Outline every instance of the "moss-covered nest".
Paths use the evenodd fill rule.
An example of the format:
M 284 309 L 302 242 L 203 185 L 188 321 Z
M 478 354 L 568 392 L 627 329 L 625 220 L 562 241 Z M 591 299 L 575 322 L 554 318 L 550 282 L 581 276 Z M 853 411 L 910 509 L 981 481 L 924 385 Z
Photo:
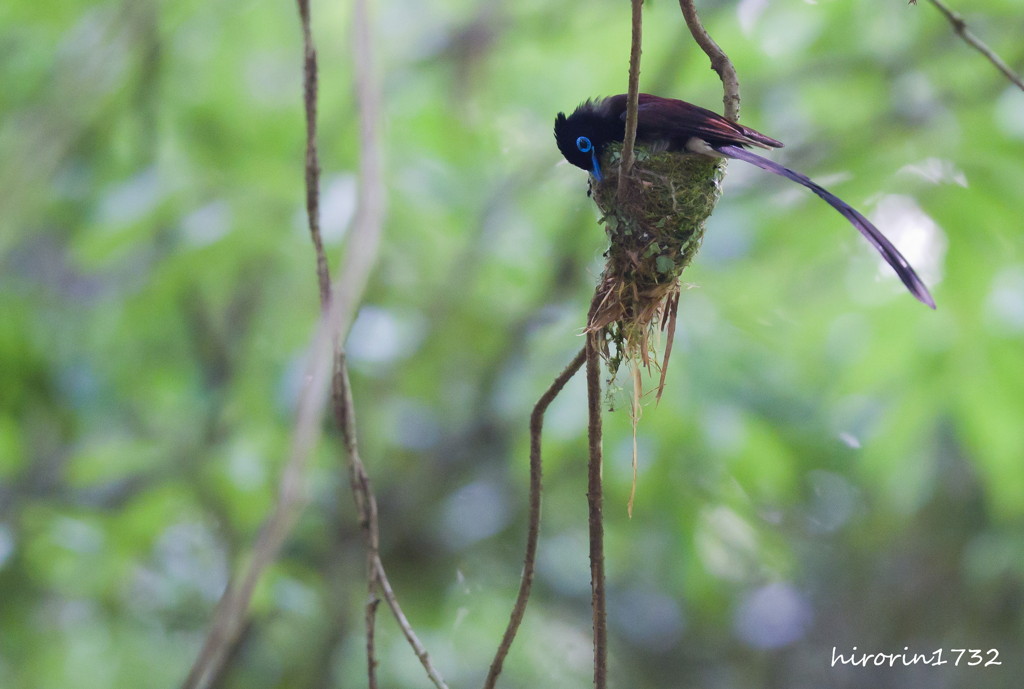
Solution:
M 637 146 L 635 164 L 622 198 L 617 195 L 621 146 L 615 143 L 605 151 L 600 162 L 604 176 L 600 183 L 591 177 L 591 195 L 603 215 L 601 219 L 610 239 L 605 265 L 588 320 L 587 332 L 603 331 L 612 376 L 624 360 L 641 362 L 648 368 L 653 351 L 651 337 L 656 329 L 674 325 L 681 274 L 697 252 L 703 237 L 705 224 L 720 196 L 726 161 L 702 155 L 676 152 L 652 153 Z M 661 367 L 663 374 L 671 345 L 671 327 Z

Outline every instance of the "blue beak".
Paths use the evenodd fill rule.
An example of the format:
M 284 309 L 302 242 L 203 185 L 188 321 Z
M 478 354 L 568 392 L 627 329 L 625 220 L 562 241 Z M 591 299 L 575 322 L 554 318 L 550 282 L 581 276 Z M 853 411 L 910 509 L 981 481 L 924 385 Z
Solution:
M 592 152 L 592 166 L 591 173 L 599 183 L 603 178 L 600 167 L 600 166 L 595 148 Z

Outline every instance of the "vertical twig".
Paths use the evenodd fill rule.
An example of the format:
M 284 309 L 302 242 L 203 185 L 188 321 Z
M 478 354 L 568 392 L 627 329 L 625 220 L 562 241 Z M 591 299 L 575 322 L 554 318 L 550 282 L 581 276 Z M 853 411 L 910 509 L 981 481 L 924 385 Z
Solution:
M 586 333 L 586 372 L 588 399 L 588 439 L 589 451 L 587 496 L 588 500 L 594 646 L 594 689 L 607 689 L 607 623 L 604 557 L 602 466 L 601 370 L 600 339 L 604 335 L 602 330 Z
M 712 68 L 717 72 L 723 84 L 724 91 L 723 100 L 725 117 L 735 122 L 739 120 L 740 106 L 740 92 L 737 74 L 731 61 L 725 53 L 711 37 L 704 28 L 695 9 L 694 0 L 678 0 L 686 23 L 694 39 L 710 59 Z
M 379 217 L 364 214 L 353 233 L 353 246 L 348 258 L 360 270 L 352 271 L 347 281 L 339 285 L 334 297 L 323 311 L 311 345 L 305 378 L 307 382 L 298 399 L 296 421 L 288 459 L 283 469 L 276 501 L 251 551 L 244 559 L 236 575 L 226 588 L 218 604 L 206 638 L 182 685 L 182 689 L 202 689 L 208 687 L 222 670 L 231 650 L 236 644 L 246 619 L 254 590 L 266 568 L 273 562 L 301 512 L 306 498 L 302 483 L 310 452 L 318 441 L 328 385 L 331 380 L 334 346 L 341 333 L 347 330 L 376 252 L 375 234 L 379 233 Z M 307 128 L 312 122 L 313 130 L 307 129 L 306 175 L 307 189 L 307 212 L 311 214 L 310 227 L 316 249 L 322 254 L 322 245 L 319 240 L 318 205 L 318 165 L 315 147 L 316 77 L 316 54 L 311 42 L 308 6 L 304 0 L 299 0 L 300 18 L 303 24 L 304 45 L 304 69 Z M 331 294 L 326 262 L 318 256 L 318 275 L 321 297 Z
M 640 64 L 642 41 L 642 6 L 643 0 L 631 0 L 632 13 L 631 20 L 631 44 L 629 68 L 625 132 L 621 154 L 620 171 L 617 188 L 617 196 L 621 199 L 625 191 L 634 162 L 634 148 L 638 119 L 638 104 Z
M 379 531 L 377 505 L 368 474 L 360 455 L 356 434 L 355 409 L 344 351 L 339 350 L 334 385 L 335 410 L 338 416 L 349 460 L 350 481 L 367 547 L 367 559 L 369 596 L 365 611 L 365 619 L 367 632 L 366 647 L 369 687 L 377 687 L 375 646 L 376 611 L 379 605 L 378 592 L 387 604 L 407 640 L 433 684 L 439 689 L 447 689 L 445 682 L 433 665 L 425 648 L 413 630 L 397 599 L 379 554 Z
M 378 251 L 384 213 L 384 193 L 378 125 L 380 117 L 379 90 L 371 71 L 369 25 L 365 0 L 356 0 L 353 25 L 356 90 L 360 123 L 360 198 L 341 278 L 332 289 L 319 231 L 319 167 L 316 150 L 316 53 L 312 43 L 308 0 L 298 0 L 304 39 L 304 75 L 307 133 L 306 170 L 306 197 L 311 235 L 317 256 L 317 269 L 323 312 L 310 348 L 305 385 L 299 397 L 296 425 L 289 457 L 283 470 L 277 501 L 239 575 L 230 583 L 220 601 L 205 642 L 182 688 L 203 689 L 217 676 L 244 623 L 255 586 L 293 528 L 306 499 L 302 483 L 311 450 L 319 439 L 328 386 L 332 386 L 332 398 L 350 459 L 352 486 L 368 545 L 367 566 L 371 590 L 379 587 L 435 686 L 446 689 L 400 609 L 379 559 L 376 503 L 356 442 L 354 409 L 341 342 L 352 321 Z M 373 647 L 374 613 L 378 603 L 372 594 L 366 610 L 368 635 L 367 650 L 371 688 L 376 686 Z
M 965 20 L 959 14 L 952 10 L 940 0 L 929 0 L 933 5 L 942 13 L 949 22 L 957 35 L 980 53 L 1004 75 L 1012 83 L 1024 91 L 1024 80 L 1018 75 L 993 51 L 970 31 Z
M 588 465 L 588 493 L 594 652 L 594 683 L 596 689 L 605 689 L 607 682 L 607 625 L 603 541 L 603 498 L 601 478 L 602 452 L 600 369 L 600 338 L 604 337 L 604 329 L 586 333 L 587 342 L 584 349 L 587 367 L 589 460 Z M 624 198 L 635 160 L 634 149 L 638 120 L 639 81 L 642 46 L 642 0 L 631 0 L 631 38 L 625 130 L 616 194 L 620 200 Z M 588 325 L 593 322 L 598 302 L 597 294 L 588 317 Z
M 206 638 L 186 678 L 181 685 L 183 689 L 198 689 L 208 687 L 221 672 L 228 657 L 237 642 L 246 618 L 254 589 L 266 567 L 272 562 L 293 525 L 301 507 L 302 497 L 298 484 L 308 452 L 293 451 L 285 470 L 274 511 L 266 522 L 255 545 L 240 569 L 240 574 L 229 583 L 218 604 Z M 296 433 L 296 445 L 301 442 Z
M 341 342 L 335 344 L 336 357 L 332 386 L 332 398 L 336 419 L 341 429 L 348 459 L 349 480 L 366 546 L 367 601 L 365 611 L 367 679 L 369 689 L 377 689 L 376 632 L 376 613 L 379 603 L 378 592 L 380 588 L 379 529 L 376 500 L 368 474 L 360 456 L 356 434 L 355 412 L 344 349 Z M 358 106 L 360 141 L 359 175 L 360 201 L 355 221 L 376 222 L 378 235 L 383 221 L 383 184 L 378 127 L 380 112 L 379 95 L 373 68 L 369 11 L 365 0 L 356 0 L 353 7 L 352 42 L 356 99 Z
M 376 256 L 383 224 L 385 191 L 382 169 L 382 154 L 380 142 L 381 100 L 380 85 L 374 70 L 368 0 L 355 0 L 353 11 L 353 58 L 355 69 L 355 87 L 359 113 L 360 149 L 359 180 L 361 195 L 354 221 L 356 232 L 340 281 L 339 289 L 346 287 L 346 278 L 357 279 L 360 294 L 374 261 L 360 254 L 355 239 L 366 235 L 366 248 L 372 248 L 372 257 Z M 376 688 L 375 623 L 379 592 L 391 610 L 395 619 L 431 681 L 439 689 L 447 689 L 447 685 L 431 662 L 427 651 L 414 632 L 397 599 L 379 555 L 379 530 L 377 505 L 368 474 L 360 456 L 357 442 L 354 405 L 344 351 L 338 346 L 333 381 L 333 397 L 349 460 L 350 482 L 367 545 L 367 572 L 369 593 L 366 610 L 368 680 L 372 689 Z
M 330 295 L 331 284 L 328 264 L 323 247 L 320 229 L 319 202 L 319 185 L 320 169 L 318 157 L 317 136 L 318 66 L 315 44 L 312 36 L 309 0 L 297 0 L 303 37 L 304 62 L 303 77 L 303 86 L 306 129 L 305 175 L 307 220 L 315 253 L 321 308 L 326 310 Z
M 377 689 L 375 642 L 376 611 L 380 601 L 377 594 L 381 587 L 379 548 L 379 526 L 376 500 L 369 477 L 361 457 L 357 437 L 354 400 L 352 396 L 345 351 L 340 345 L 336 350 L 336 362 L 332 386 L 332 402 L 336 421 L 341 431 L 348 461 L 349 480 L 366 547 L 366 568 L 368 595 L 365 612 L 367 676 L 369 689 Z
M 541 438 L 544 416 L 548 407 L 584 363 L 587 351 L 585 347 L 555 379 L 533 408 L 530 419 L 530 468 L 527 546 L 525 550 L 523 571 L 519 591 L 508 624 L 485 681 L 484 689 L 493 689 L 524 615 L 530 594 L 535 572 L 541 513 L 542 481 Z
M 311 451 L 319 440 L 327 390 L 332 377 L 333 343 L 348 327 L 355 309 L 353 293 L 361 291 L 362 284 L 347 286 L 343 281 L 334 292 L 327 310 L 321 317 L 310 348 L 309 360 L 303 377 L 307 382 L 299 395 L 295 426 L 288 458 L 283 469 L 274 509 L 265 522 L 251 551 L 244 559 L 235 578 L 228 585 L 218 604 L 206 638 L 188 675 L 182 685 L 183 689 L 200 689 L 208 687 L 221 670 L 227 657 L 237 640 L 246 618 L 254 589 L 268 566 L 273 562 L 304 507 L 306 495 L 302 484 Z M 373 253 L 367 254 L 368 244 L 360 243 L 358 252 L 355 241 L 348 260 L 373 262 Z
M 382 156 L 379 125 L 381 119 L 380 86 L 373 65 L 368 0 L 355 0 L 353 8 L 352 38 L 355 90 L 358 113 L 360 144 L 359 171 L 359 200 L 353 223 L 352 243 L 339 279 L 339 289 L 351 289 L 360 297 L 374 263 L 376 257 L 383 225 L 385 191 L 382 168 Z

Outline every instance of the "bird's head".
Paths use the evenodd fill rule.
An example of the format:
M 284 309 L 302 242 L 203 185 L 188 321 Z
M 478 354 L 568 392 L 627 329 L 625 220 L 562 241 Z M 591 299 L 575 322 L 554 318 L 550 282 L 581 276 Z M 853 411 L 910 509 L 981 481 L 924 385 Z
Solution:
M 554 132 L 557 144 L 559 149 L 568 162 L 589 172 L 600 182 L 602 178 L 600 159 L 606 145 L 611 141 L 622 140 L 624 125 L 620 118 L 603 112 L 602 101 L 587 101 L 581 105 L 568 117 L 563 113 L 558 113 L 555 121 Z

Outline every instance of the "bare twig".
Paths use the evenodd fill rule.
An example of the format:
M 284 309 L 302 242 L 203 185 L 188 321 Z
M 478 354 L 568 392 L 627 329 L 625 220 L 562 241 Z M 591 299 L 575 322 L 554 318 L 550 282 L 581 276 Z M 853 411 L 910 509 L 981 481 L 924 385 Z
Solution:
M 367 632 L 366 646 L 369 684 L 371 688 L 376 686 L 375 634 L 376 619 L 375 613 L 380 601 L 377 591 L 387 604 L 411 647 L 423 666 L 429 678 L 438 689 L 447 689 L 445 682 L 430 660 L 428 653 L 413 630 L 398 601 L 379 555 L 379 531 L 377 505 L 368 474 L 361 458 L 356 437 L 355 409 L 344 351 L 339 351 L 335 376 L 334 395 L 336 414 L 340 415 L 340 423 L 349 460 L 350 480 L 367 546 L 368 579 L 370 592 L 365 612 Z
M 349 480 L 366 545 L 368 598 L 365 611 L 367 675 L 369 689 L 377 688 L 375 644 L 376 612 L 380 601 L 377 594 L 381 587 L 381 573 L 383 569 L 379 556 L 379 526 L 376 500 L 368 474 L 361 458 L 357 437 L 354 400 L 352 395 L 344 347 L 336 346 L 336 361 L 332 384 L 332 402 L 336 421 L 341 430 L 348 461 Z
M 587 351 L 584 347 L 555 379 L 533 408 L 530 419 L 530 466 L 528 536 L 520 587 L 509 622 L 486 679 L 483 689 L 493 689 L 524 615 L 529 598 L 535 571 L 541 512 L 542 479 L 541 438 L 544 416 L 548 407 L 572 377 L 579 371 L 585 360 Z
M 929 0 L 948 20 L 956 34 L 962 38 L 966 43 L 977 50 L 1005 76 L 1011 82 L 1024 91 L 1024 80 L 1018 75 L 997 55 L 983 42 L 971 32 L 962 16 L 948 7 L 940 0 Z
M 383 224 L 385 191 L 382 170 L 382 153 L 378 127 L 381 120 L 380 87 L 372 61 L 369 14 L 366 0 L 354 0 L 352 36 L 355 89 L 359 112 L 360 150 L 359 176 L 360 196 L 353 223 L 352 243 L 339 279 L 338 288 L 340 292 L 360 298 L 376 258 Z
M 601 369 L 600 340 L 603 336 L 601 330 L 587 333 L 586 356 L 586 372 L 588 396 L 588 439 L 589 443 L 588 486 L 589 525 L 594 646 L 594 689 L 607 689 L 607 621 L 604 560 L 602 466 L 602 409 L 600 373 Z
M 630 53 L 625 132 L 621 156 L 621 167 L 618 180 L 617 195 L 622 198 L 628 183 L 628 179 L 634 163 L 634 148 L 638 119 L 638 104 L 640 64 L 642 41 L 642 8 L 643 0 L 631 0 L 632 11 L 631 22 L 631 49 Z
M 369 689 L 377 689 L 375 646 L 376 614 L 383 567 L 379 557 L 379 528 L 376 502 L 368 474 L 360 456 L 356 434 L 355 412 L 344 349 L 340 341 L 335 344 L 336 360 L 332 380 L 332 398 L 336 419 L 342 431 L 348 459 L 350 485 L 366 543 L 368 597 L 365 612 L 367 676 Z M 360 187 L 360 201 L 355 220 L 357 227 L 361 221 L 372 227 L 378 241 L 383 221 L 383 183 L 378 125 L 380 114 L 379 95 L 373 69 L 369 13 L 366 0 L 356 0 L 353 7 L 352 39 L 356 97 L 359 113 L 360 149 L 359 179 Z
M 209 686 L 220 673 L 243 628 L 253 591 L 264 570 L 273 560 L 285 537 L 293 525 L 301 502 L 298 480 L 304 467 L 305 455 L 300 451 L 295 453 L 295 445 L 302 444 L 297 433 L 293 446 L 293 454 L 286 466 L 274 512 L 268 519 L 254 547 L 241 568 L 241 574 L 231 581 L 222 596 L 215 611 L 212 623 L 199 653 L 182 685 L 183 689 L 192 689 Z
M 333 362 L 332 343 L 338 333 L 347 329 L 354 311 L 352 292 L 338 289 L 330 303 L 330 308 L 322 315 L 310 349 L 309 359 L 304 377 L 307 382 L 299 396 L 296 423 L 288 458 L 282 473 L 276 502 L 273 511 L 266 521 L 250 554 L 246 556 L 235 578 L 228 586 L 219 602 L 208 634 L 192 668 L 182 687 L 188 689 L 208 687 L 211 680 L 216 677 L 243 626 L 254 589 L 266 568 L 276 558 L 281 546 L 291 531 L 305 503 L 306 497 L 302 482 L 310 453 L 320 438 L 320 429 Z M 362 253 L 363 261 L 373 259 Z
M 439 689 L 447 689 L 447 685 L 431 662 L 427 652 L 415 633 L 399 604 L 379 555 L 379 531 L 377 505 L 368 474 L 359 454 L 356 432 L 354 405 L 344 351 L 338 346 L 333 387 L 336 412 L 342 429 L 349 461 L 350 481 L 367 545 L 367 570 L 369 594 L 366 610 L 368 676 L 371 689 L 376 687 L 376 662 L 374 652 L 375 613 L 379 603 L 377 592 L 382 596 L 431 681 Z M 375 260 L 383 223 L 384 182 L 382 172 L 382 156 L 378 126 L 381 120 L 380 85 L 373 67 L 368 0 L 358 0 L 354 3 L 353 34 L 356 98 L 359 105 L 359 118 L 361 149 L 359 177 L 361 190 L 360 205 L 355 217 L 355 231 L 363 229 Z M 360 291 L 365 285 L 373 260 L 366 261 L 361 270 L 354 262 L 363 259 L 355 249 L 356 234 L 339 286 L 344 286 L 346 274 L 352 273 L 358 278 Z
M 724 93 L 723 100 L 725 117 L 733 121 L 738 121 L 740 109 L 740 94 L 738 78 L 734 67 L 727 55 L 710 36 L 704 28 L 695 9 L 694 0 L 678 0 L 687 25 L 694 39 L 711 60 L 711 66 L 718 74 L 723 83 Z
M 376 563 L 381 590 L 384 600 L 389 605 L 396 620 L 407 640 L 410 644 L 434 685 L 439 689 L 447 689 L 447 685 L 431 662 L 425 648 L 413 631 L 411 625 L 399 605 L 395 594 L 381 562 L 378 557 Z
M 291 531 L 307 499 L 301 485 L 310 452 L 319 439 L 328 385 L 333 382 L 334 397 L 352 464 L 353 488 L 368 541 L 368 566 L 372 588 L 377 582 L 407 636 L 415 637 L 399 607 L 381 566 L 377 549 L 376 509 L 366 472 L 359 458 L 354 431 L 354 413 L 343 353 L 338 345 L 351 323 L 377 254 L 384 215 L 384 192 L 377 124 L 380 118 L 379 91 L 370 69 L 368 23 L 365 0 L 356 0 L 354 25 L 357 100 L 360 112 L 361 155 L 360 162 L 360 200 L 341 278 L 332 290 L 319 234 L 318 207 L 319 170 L 315 142 L 316 92 L 316 53 L 312 46 L 307 0 L 299 0 L 305 46 L 304 64 L 307 129 L 306 179 L 307 183 L 307 209 L 317 260 L 317 275 L 325 307 L 312 342 L 305 377 L 307 383 L 299 396 L 296 425 L 289 457 L 282 474 L 277 501 L 239 575 L 228 586 L 219 603 L 208 635 L 183 685 L 184 689 L 206 688 L 219 673 L 244 624 L 254 588 Z M 372 687 L 374 665 L 372 636 L 375 601 L 373 595 L 367 606 L 368 654 Z M 413 646 L 438 689 L 446 689 L 417 641 Z
M 330 275 L 325 253 L 323 249 L 320 227 L 319 202 L 319 186 L 320 168 L 318 159 L 317 136 L 318 65 L 316 50 L 312 35 L 309 4 L 309 0 L 297 0 L 303 37 L 304 59 L 304 99 L 306 123 L 306 142 L 305 175 L 307 218 L 317 263 L 317 274 L 322 309 L 326 309 L 330 296 Z

